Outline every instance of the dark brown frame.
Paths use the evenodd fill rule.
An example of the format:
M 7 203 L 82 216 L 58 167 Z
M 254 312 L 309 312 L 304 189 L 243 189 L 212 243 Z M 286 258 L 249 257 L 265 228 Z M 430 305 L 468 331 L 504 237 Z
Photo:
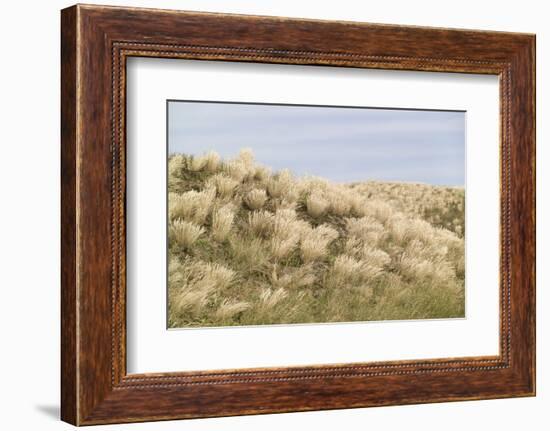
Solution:
M 158 10 L 76 5 L 62 11 L 61 41 L 62 53 L 62 149 L 62 232 L 61 419 L 76 425 L 328 409 L 525 396 L 535 395 L 535 35 L 444 29 Z M 500 76 L 501 136 L 501 333 L 500 354 L 494 357 L 445 358 L 436 360 L 346 364 L 301 367 L 127 375 L 125 363 L 125 69 L 127 57 L 136 56 L 351 67 L 493 74 Z

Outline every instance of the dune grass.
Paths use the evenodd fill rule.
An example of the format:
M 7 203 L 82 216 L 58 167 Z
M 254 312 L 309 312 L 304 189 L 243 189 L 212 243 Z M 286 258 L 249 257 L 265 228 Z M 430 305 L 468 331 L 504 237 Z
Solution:
M 316 177 L 295 177 L 290 171 L 271 172 L 270 168 L 257 164 L 250 150 L 243 150 L 232 160 L 223 160 L 214 152 L 199 156 L 176 154 L 169 157 L 169 250 L 168 281 L 169 327 L 222 326 L 464 317 L 464 189 L 417 184 L 373 182 L 338 184 Z

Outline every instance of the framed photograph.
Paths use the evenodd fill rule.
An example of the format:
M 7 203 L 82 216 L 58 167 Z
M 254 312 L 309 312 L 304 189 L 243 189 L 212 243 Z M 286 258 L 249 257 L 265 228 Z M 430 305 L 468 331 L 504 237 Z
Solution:
M 524 34 L 82 5 L 62 10 L 62 154 L 62 420 L 82 425 L 528 396 L 535 395 L 535 35 Z

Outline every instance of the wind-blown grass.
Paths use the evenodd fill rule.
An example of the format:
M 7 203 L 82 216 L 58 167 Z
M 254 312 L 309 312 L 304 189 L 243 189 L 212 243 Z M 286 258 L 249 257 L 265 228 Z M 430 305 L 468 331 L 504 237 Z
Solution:
M 223 160 L 214 151 L 201 156 L 170 155 L 168 171 L 169 268 L 168 273 L 169 327 L 249 325 L 463 317 L 464 311 L 464 189 L 420 184 L 370 182 L 347 184 L 338 184 L 316 177 L 296 177 L 288 170 L 272 173 L 270 169 L 255 162 L 251 151 L 243 150 L 235 159 Z

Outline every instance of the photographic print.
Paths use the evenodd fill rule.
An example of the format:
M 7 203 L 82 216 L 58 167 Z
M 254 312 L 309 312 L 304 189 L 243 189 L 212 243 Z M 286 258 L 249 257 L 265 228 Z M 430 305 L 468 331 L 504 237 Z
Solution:
M 167 144 L 168 328 L 179 328 L 451 318 L 465 318 L 465 111 L 455 111 L 171 100 L 167 102 Z

